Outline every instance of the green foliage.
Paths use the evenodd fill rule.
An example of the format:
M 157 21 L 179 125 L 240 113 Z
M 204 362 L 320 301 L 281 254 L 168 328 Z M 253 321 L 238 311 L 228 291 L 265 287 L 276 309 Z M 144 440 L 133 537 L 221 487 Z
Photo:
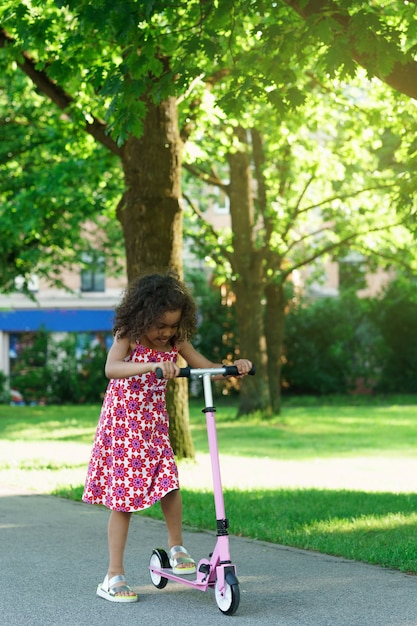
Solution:
M 91 403 L 100 402 L 104 394 L 107 383 L 104 373 L 104 366 L 107 350 L 102 344 L 92 345 L 90 340 L 86 341 L 86 346 L 81 346 L 75 334 L 68 335 L 64 340 L 54 341 L 48 333 L 43 332 L 31 333 L 22 337 L 26 344 L 20 351 L 12 370 L 10 383 L 11 387 L 21 393 L 26 403 L 68 404 Z
M 221 289 L 214 283 L 214 278 L 208 282 L 207 273 L 197 269 L 186 268 L 185 274 L 186 281 L 192 286 L 192 293 L 198 308 L 198 333 L 193 339 L 193 345 L 207 358 L 215 363 L 232 362 L 238 358 L 236 351 L 239 344 L 235 305 L 231 303 L 224 303 Z M 221 381 L 213 381 L 213 391 L 214 397 L 223 394 L 223 396 L 236 393 L 240 387 L 238 380 L 232 378 Z M 202 396 L 203 389 L 198 381 L 191 381 L 190 386 L 190 391 L 193 396 Z
M 127 137 L 142 134 L 147 99 L 157 102 L 172 95 L 182 99 L 181 120 L 191 126 L 200 122 L 197 141 L 220 137 L 219 126 L 227 118 L 231 151 L 236 148 L 230 128 L 240 125 L 262 129 L 268 149 L 265 167 L 269 220 L 277 222 L 275 242 L 263 242 L 258 229 L 259 246 L 278 246 L 281 258 L 289 247 L 298 266 L 298 248 L 291 237 L 281 241 L 292 226 L 306 243 L 305 225 L 317 222 L 312 213 L 318 201 L 331 228 L 322 239 L 321 253 L 330 253 L 337 245 L 334 233 L 349 246 L 356 238 L 360 247 L 391 257 L 392 230 L 386 239 L 382 235 L 392 222 L 392 208 L 412 207 L 413 170 L 404 157 L 415 133 L 415 117 L 405 102 L 393 102 L 393 96 L 379 86 L 372 85 L 373 103 L 366 102 L 370 88 L 352 60 L 351 39 L 357 40 L 374 73 L 390 61 L 408 57 L 407 42 L 412 45 L 416 37 L 409 24 L 413 14 L 408 6 L 395 11 L 381 4 L 365 8 L 356 2 L 344 3 L 342 12 L 349 16 L 348 28 L 331 2 L 325 11 L 304 21 L 283 1 L 271 6 L 263 1 L 205 2 L 140 2 L 129 0 L 115 5 L 108 1 L 34 2 L 27 5 L 15 0 L 1 6 L 0 18 L 10 37 L 1 51 L 2 67 L 8 83 L 4 96 L 5 153 L 10 154 L 11 137 L 22 137 L 19 146 L 38 144 L 40 154 L 20 148 L 9 167 L 5 167 L 3 181 L 14 179 L 24 193 L 4 191 L 4 236 L 8 243 L 3 252 L 3 264 L 10 285 L 15 273 L 26 274 L 46 261 L 56 267 L 79 256 L 82 246 L 76 235 L 80 221 L 110 211 L 113 218 L 117 195 L 124 190 L 115 159 Z M 373 158 L 388 130 L 403 134 L 394 156 L 396 173 L 378 171 Z M 43 87 L 35 94 L 15 69 L 21 49 L 30 53 L 40 73 Z M 362 220 L 356 203 L 347 199 L 361 192 L 372 180 L 381 191 L 393 179 L 403 186 L 403 192 L 383 203 L 376 199 L 376 190 L 361 197 Z M 209 84 L 217 107 L 217 121 L 199 110 L 203 84 Z M 61 117 L 42 94 L 49 79 L 58 87 L 47 96 L 66 112 Z M 276 221 L 271 219 L 278 203 L 289 217 L 297 216 L 297 225 L 281 214 Z M 408 248 L 403 233 L 395 233 L 405 255 Z M 100 142 L 113 152 L 113 160 L 96 146 Z M 371 215 L 377 215 L 379 236 L 369 236 L 376 229 Z M 100 175 L 106 182 L 98 195 L 91 192 L 99 186 Z M 220 145 L 213 147 L 212 155 L 226 154 Z M 20 239 L 13 231 L 11 221 L 19 226 Z M 299 206 L 303 193 L 311 204 Z M 215 171 L 208 165 L 204 169 L 209 175 Z M 96 139 L 86 136 L 86 128 Z
M 406 275 L 393 280 L 376 298 L 360 299 L 348 292 L 339 298 L 326 298 L 307 303 L 302 302 L 288 314 L 286 322 L 285 345 L 285 362 L 283 366 L 283 379 L 285 388 L 293 393 L 331 394 L 353 392 L 358 385 L 363 390 L 387 393 L 417 393 L 417 387 L 417 296 L 415 277 Z
M 8 81 L 8 90 L 0 90 L 0 218 L 0 236 L 2 243 L 0 254 L 1 291 L 13 290 L 15 276 L 29 277 L 34 271 L 48 282 L 59 283 L 62 269 L 79 262 L 82 255 L 92 245 L 101 250 L 107 259 L 107 269 L 116 271 L 121 248 L 120 233 L 115 232 L 114 216 L 115 200 L 120 192 L 120 184 L 114 175 L 118 168 L 111 154 L 98 146 L 66 116 L 58 117 L 53 107 L 37 94 L 33 94 L 28 80 L 15 72 L 8 72 L 4 59 L 0 59 L 0 66 L 5 71 Z M 86 230 L 88 221 L 90 230 L 94 230 L 94 222 L 101 226 L 93 244 Z
M 72 115 L 81 120 L 84 115 L 107 121 L 108 129 L 118 144 L 122 145 L 130 134 L 141 136 L 146 98 L 157 103 L 171 96 L 180 94 L 187 90 L 194 79 L 213 66 L 228 52 L 231 41 L 235 38 L 234 29 L 242 30 L 242 26 L 234 21 L 226 11 L 227 3 L 221 3 L 217 6 L 210 2 L 203 5 L 197 0 L 181 4 L 170 2 L 141 2 L 129 0 L 116 4 L 107 0 L 87 0 L 58 3 L 49 0 L 42 3 L 42 10 L 35 4 L 23 11 L 19 2 L 12 2 L 1 10 L 0 17 L 3 24 L 15 39 L 15 49 L 31 50 L 38 59 L 37 68 L 47 73 L 65 92 L 69 98 L 77 98 L 72 103 Z
M 198 333 L 193 342 L 196 348 L 209 359 L 215 362 L 221 362 L 226 358 L 234 360 L 234 349 L 238 341 L 236 335 L 236 323 L 234 307 L 224 305 L 220 289 L 213 284 L 207 282 L 207 274 L 199 270 L 193 270 L 187 269 L 185 275 L 187 282 L 192 285 L 192 292 L 198 306 Z
M 48 403 L 57 404 L 65 403 L 74 404 L 78 404 L 81 398 L 79 380 L 80 380 L 79 367 L 76 356 L 76 338 L 70 335 L 65 339 L 54 344 L 51 340 L 48 352 L 48 369 L 50 373 L 50 380 L 48 388 Z
M 317 393 L 321 394 L 346 393 L 354 389 L 359 378 L 365 385 L 374 383 L 376 374 L 375 351 L 379 338 L 377 329 L 373 326 L 368 313 L 369 303 L 351 294 L 347 294 L 339 298 L 324 298 L 306 303 L 302 302 L 287 315 L 285 335 L 285 360 L 282 373 L 284 387 L 293 393 Z
M 304 20 L 303 25 L 298 24 L 300 42 L 290 42 L 289 46 L 292 50 L 292 60 L 297 59 L 302 66 L 309 62 L 305 54 L 307 46 L 314 47 L 316 66 L 319 72 L 323 71 L 332 77 L 337 76 L 348 79 L 354 76 L 359 64 L 365 66 L 369 76 L 377 76 L 387 80 L 401 65 L 413 59 L 412 51 L 416 41 L 416 30 L 413 24 L 415 17 L 415 9 L 411 3 L 386 3 L 379 0 L 372 3 L 365 3 L 354 0 L 336 3 L 332 1 L 317 3 L 285 0 L 285 4 L 290 5 Z M 268 29 L 265 34 L 268 40 L 279 40 L 275 32 Z M 270 46 L 273 41 L 267 41 Z
M 19 357 L 12 366 L 10 386 L 20 392 L 26 404 L 45 402 L 47 395 L 47 390 L 49 379 L 49 373 L 47 365 L 48 339 L 48 332 L 41 330 L 37 333 L 26 333 L 21 335 Z
M 295 110 L 278 115 L 272 106 L 256 101 L 246 109 L 244 117 L 226 116 L 219 107 L 225 84 L 215 85 L 203 104 L 204 111 L 195 122 L 195 130 L 186 147 L 185 159 L 187 171 L 184 183 L 187 198 L 194 198 L 194 218 L 187 221 L 187 231 L 194 239 L 200 258 L 211 258 L 220 272 L 236 278 L 238 262 L 232 250 L 246 221 L 252 226 L 246 257 L 263 255 L 266 279 L 285 282 L 294 270 L 307 266 L 311 278 L 316 278 L 316 271 L 321 272 L 329 259 L 341 259 L 354 250 L 365 258 L 367 266 L 389 267 L 396 263 L 416 268 L 413 242 L 415 226 L 415 191 L 417 179 L 408 166 L 416 130 L 417 118 L 405 103 L 397 105 L 405 112 L 401 119 L 390 117 L 390 111 L 397 106 L 395 98 L 384 85 L 372 83 L 361 74 L 348 83 L 333 79 L 330 95 L 326 87 L 316 81 L 306 82 L 304 103 Z M 208 216 L 217 189 L 227 195 L 230 191 L 230 157 L 237 151 L 248 154 L 254 177 L 252 193 L 255 214 L 242 217 L 242 227 L 239 218 L 248 199 L 241 187 L 240 209 L 230 230 L 213 227 Z M 239 126 L 247 139 L 242 141 L 235 128 Z M 253 139 L 260 136 L 259 147 Z
M 379 357 L 380 373 L 376 390 L 386 392 L 417 393 L 417 299 L 416 278 L 412 276 L 402 276 L 392 282 L 375 302 L 373 309 L 373 321 L 381 334 L 382 342 Z
M 0 404 L 7 403 L 9 403 L 10 399 L 10 394 L 8 386 L 8 378 L 4 373 L 0 371 Z
M 57 404 L 66 403 L 71 404 L 99 402 L 103 396 L 108 382 L 104 373 L 104 366 L 107 352 L 106 347 L 99 343 L 91 345 L 91 340 L 88 336 L 81 345 L 76 335 L 69 335 L 66 339 L 52 345 L 49 352 L 48 367 L 50 374 L 48 389 L 48 403 Z

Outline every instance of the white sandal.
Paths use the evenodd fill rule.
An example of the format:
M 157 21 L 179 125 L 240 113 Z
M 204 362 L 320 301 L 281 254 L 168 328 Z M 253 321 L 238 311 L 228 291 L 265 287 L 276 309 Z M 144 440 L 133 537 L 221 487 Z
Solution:
M 196 565 L 195 561 L 191 558 L 187 550 L 183 546 L 177 545 L 172 547 L 169 551 L 169 560 L 173 573 L 179 575 L 190 575 L 196 573 Z M 182 556 L 176 556 L 180 554 Z
M 124 575 L 119 574 L 113 577 L 109 580 L 108 575 L 105 576 L 103 583 L 99 584 L 97 588 L 97 595 L 109 601 L 121 603 L 129 603 L 138 601 L 138 595 L 118 595 L 122 592 L 131 591 L 133 590 L 126 584 L 126 580 Z

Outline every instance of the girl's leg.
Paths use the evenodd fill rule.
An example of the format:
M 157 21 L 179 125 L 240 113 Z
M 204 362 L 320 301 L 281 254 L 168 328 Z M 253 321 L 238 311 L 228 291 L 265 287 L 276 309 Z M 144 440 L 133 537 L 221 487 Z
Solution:
M 170 492 L 161 499 L 161 507 L 166 523 L 168 534 L 168 546 L 170 549 L 174 546 L 182 546 L 182 498 L 179 490 L 175 490 Z M 175 552 L 175 558 L 184 557 L 189 562 L 179 563 L 176 566 L 177 569 L 191 570 L 190 561 L 190 555 L 182 552 Z M 195 564 L 193 561 L 191 564 L 194 568 L 195 572 Z
M 179 490 L 175 490 L 170 492 L 161 499 L 161 507 L 166 523 L 168 534 L 168 547 L 170 548 L 176 545 L 182 545 L 182 498 Z
M 131 516 L 132 513 L 116 511 L 111 511 L 108 526 L 109 565 L 108 572 L 108 576 L 109 580 L 113 577 L 119 574 L 124 574 L 124 569 L 123 560 Z M 121 591 L 119 595 L 137 595 L 132 591 Z

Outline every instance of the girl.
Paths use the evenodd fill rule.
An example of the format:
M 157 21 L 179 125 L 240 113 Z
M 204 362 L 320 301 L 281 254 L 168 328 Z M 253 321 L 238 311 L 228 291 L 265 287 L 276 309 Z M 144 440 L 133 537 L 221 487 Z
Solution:
M 121 303 L 116 310 L 114 328 L 114 342 L 108 353 L 105 369 L 106 376 L 110 379 L 97 428 L 83 495 L 83 502 L 103 505 L 111 510 L 108 527 L 109 567 L 103 583 L 98 585 L 97 595 L 113 602 L 136 602 L 138 595 L 126 584 L 123 560 L 129 525 L 132 512 L 144 509 L 160 500 L 167 528 L 170 564 L 176 574 L 193 574 L 196 570 L 196 564 L 182 544 L 182 502 L 179 489 L 178 472 L 168 434 L 169 422 L 165 404 L 166 380 L 176 377 L 180 371 L 176 363 L 179 353 L 192 368 L 218 367 L 195 350 L 189 341 L 196 329 L 196 306 L 184 285 L 173 273 L 148 275 L 139 279 L 128 288 Z M 249 360 L 240 359 L 234 362 L 242 376 L 247 374 L 253 366 Z M 160 367 L 165 379 L 156 379 L 155 370 Z

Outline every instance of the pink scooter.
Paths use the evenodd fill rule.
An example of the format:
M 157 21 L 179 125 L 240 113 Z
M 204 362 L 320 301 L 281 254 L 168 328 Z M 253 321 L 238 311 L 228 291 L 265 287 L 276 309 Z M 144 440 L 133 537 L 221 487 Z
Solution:
M 236 574 L 236 568 L 230 559 L 228 530 L 229 522 L 225 515 L 225 510 L 219 463 L 215 416 L 216 409 L 213 404 L 211 377 L 216 375 L 231 376 L 238 376 L 237 366 L 224 366 L 220 368 L 201 369 L 181 368 L 180 377 L 197 377 L 203 379 L 205 407 L 203 411 L 206 415 L 207 430 L 212 469 L 215 507 L 217 524 L 217 540 L 214 550 L 209 559 L 202 558 L 197 565 L 196 580 L 173 574 L 167 553 L 164 549 L 154 549 L 150 561 L 149 569 L 152 582 L 158 589 L 163 589 L 170 580 L 204 591 L 214 587 L 216 603 L 221 612 L 227 615 L 233 615 L 239 607 L 240 597 L 239 584 Z M 162 378 L 162 370 L 158 369 L 156 373 L 158 378 Z M 255 367 L 249 374 L 255 375 Z

